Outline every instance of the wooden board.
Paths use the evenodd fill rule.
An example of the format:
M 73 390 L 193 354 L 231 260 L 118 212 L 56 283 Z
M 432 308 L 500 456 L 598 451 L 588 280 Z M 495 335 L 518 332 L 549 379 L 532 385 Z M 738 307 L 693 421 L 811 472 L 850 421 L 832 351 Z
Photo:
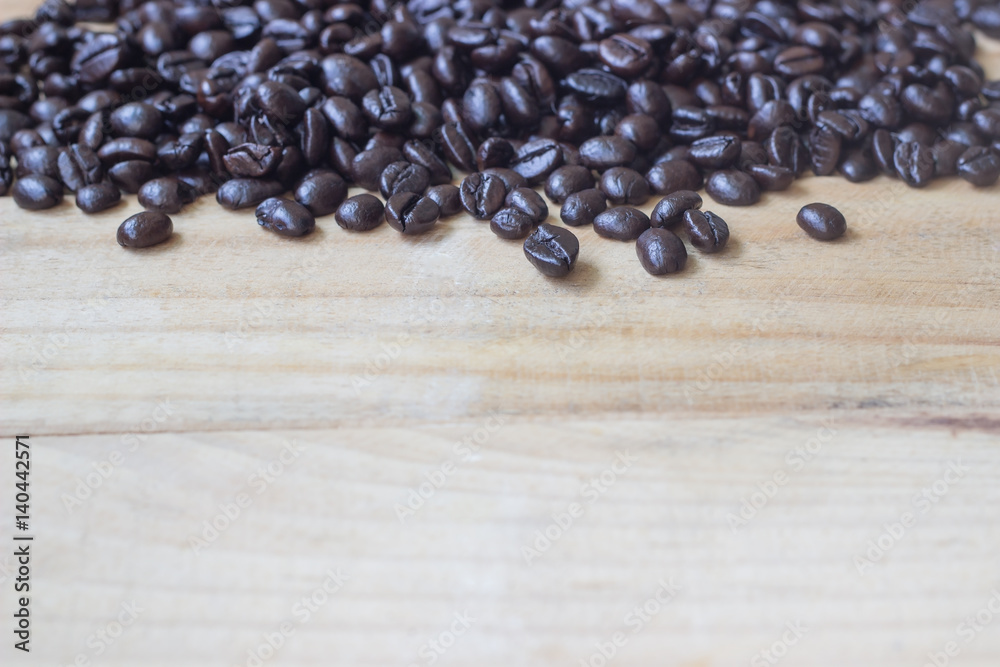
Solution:
M 0 198 L 2 434 L 31 433 L 35 450 L 35 656 L 25 661 L 4 644 L 4 664 L 69 664 L 79 655 L 105 665 L 237 665 L 286 619 L 296 632 L 267 664 L 429 664 L 420 649 L 467 610 L 476 620 L 437 664 L 579 664 L 621 630 L 628 638 L 614 665 L 750 665 L 796 621 L 809 628 L 782 661 L 789 665 L 921 665 L 953 639 L 962 652 L 951 664 L 995 666 L 1000 644 L 996 622 L 966 641 L 956 627 L 987 604 L 1000 582 L 996 561 L 1000 413 L 1000 264 L 999 189 L 977 190 L 962 181 L 940 182 L 918 192 L 888 178 L 857 186 L 837 178 L 807 178 L 749 210 L 710 205 L 730 222 L 734 239 L 719 257 L 693 254 L 684 273 L 657 280 L 640 269 L 632 244 L 609 241 L 580 229 L 581 264 L 567 281 L 544 279 L 524 259 L 519 243 L 499 241 L 483 223 L 459 215 L 422 238 L 406 239 L 384 226 L 370 234 L 349 234 L 325 217 L 312 237 L 289 241 L 258 229 L 251 212 L 228 213 L 207 198 L 174 217 L 177 233 L 168 244 L 139 253 L 114 243 L 117 224 L 139 208 L 134 199 L 107 214 L 83 216 L 71 204 L 33 215 Z M 833 244 L 811 241 L 794 224 L 797 208 L 813 200 L 834 204 L 847 215 L 850 232 Z M 208 548 L 194 552 L 189 541 L 242 491 L 254 500 Z M 303 624 L 291 609 L 337 566 L 352 578 Z M 87 639 L 133 600 L 145 611 L 100 657 Z M 636 633 L 624 616 L 656 594 L 661 577 L 674 578 L 681 591 Z M 522 550 L 575 502 L 584 512 L 530 565 Z M 856 559 L 908 510 L 919 519 L 861 574 Z M 258 497 L 251 474 L 276 460 L 286 439 L 307 447 Z M 777 490 L 746 526 L 733 531 L 730 517 L 771 479 Z M 924 514 L 918 497 L 959 460 L 969 467 Z M 583 488 L 627 450 L 638 458 L 604 493 Z M 396 506 L 441 474 L 447 479 L 414 515 L 400 522 Z M 78 508 L 64 506 L 109 459 L 113 471 Z M 0 614 L 13 613 L 9 560 L 0 559 Z M 1000 77 L 1000 44 L 983 41 L 980 57 L 993 77 Z M 455 453 L 456 442 L 479 435 L 486 444 L 470 461 Z M 800 470 L 796 448 L 821 448 Z M 12 456 L 2 455 L 0 479 L 12 479 Z M 11 526 L 2 520 L 0 538 L 9 545 Z

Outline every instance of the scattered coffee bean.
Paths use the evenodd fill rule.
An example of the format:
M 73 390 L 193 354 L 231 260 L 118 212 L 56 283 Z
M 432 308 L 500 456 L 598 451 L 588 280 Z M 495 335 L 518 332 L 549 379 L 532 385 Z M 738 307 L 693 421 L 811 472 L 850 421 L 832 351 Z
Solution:
M 662 275 L 681 271 L 686 264 L 687 252 L 681 239 L 673 232 L 664 228 L 652 228 L 644 231 L 638 238 L 636 245 L 636 252 L 641 264 L 646 271 L 653 275 Z
M 503 206 L 507 191 L 503 182 L 498 177 L 477 172 L 469 175 L 463 180 L 460 189 L 460 195 L 463 207 L 474 217 L 481 220 L 489 219 Z
M 266 199 L 280 195 L 285 191 L 284 186 L 274 180 L 251 179 L 233 179 L 226 182 L 219 187 L 216 196 L 217 202 L 225 208 L 232 210 L 255 207 Z
M 548 216 L 548 208 L 543 197 L 533 190 L 525 187 L 520 187 L 513 190 L 506 195 L 505 202 L 506 206 L 520 211 L 527 215 L 534 226 L 545 221 Z
M 822 203 L 813 203 L 802 207 L 797 215 L 797 223 L 804 231 L 815 239 L 827 241 L 842 237 L 846 231 L 846 220 L 842 213 L 832 206 Z
M 624 204 L 636 206 L 646 203 L 650 196 L 649 184 L 643 176 L 634 170 L 626 167 L 613 167 L 606 170 L 602 175 L 600 181 L 600 189 L 612 204 Z
M 406 235 L 416 235 L 425 233 L 432 228 L 441 215 L 438 205 L 431 199 L 412 192 L 402 192 L 389 198 L 385 206 L 385 220 L 394 229 Z
M 556 169 L 549 175 L 544 188 L 546 196 L 555 203 L 563 204 L 570 195 L 588 189 L 593 188 L 595 183 L 593 175 L 590 169 L 581 165 L 565 165 Z
M 336 171 L 325 169 L 318 169 L 307 173 L 298 184 L 294 192 L 294 197 L 297 202 L 305 207 L 316 217 L 326 216 L 335 212 L 347 196 L 347 184 Z
M 170 214 L 179 212 L 183 206 L 195 200 L 195 192 L 186 184 L 174 177 L 164 177 L 151 180 L 142 185 L 138 193 L 138 201 L 145 209 Z
M 359 194 L 345 200 L 336 211 L 335 218 L 338 225 L 347 230 L 360 232 L 369 231 L 379 226 L 384 219 L 384 205 L 378 198 L 370 194 Z
M 523 246 L 524 254 L 532 265 L 544 275 L 557 278 L 566 276 L 574 268 L 579 252 L 579 242 L 577 238 L 570 230 L 547 224 L 542 224 L 526 239 Z
M 607 203 L 604 194 L 596 189 L 586 189 L 568 196 L 560 211 L 560 217 L 565 224 L 572 226 L 580 226 L 592 224 L 596 216 L 607 209 Z
M 60 182 L 48 176 L 32 174 L 17 179 L 12 188 L 12 193 L 15 203 L 21 208 L 31 210 L 41 210 L 51 208 L 62 202 L 63 198 L 63 187 Z
M 260 203 L 257 207 L 255 213 L 259 225 L 263 228 L 287 237 L 299 237 L 311 233 L 315 227 L 315 219 L 312 213 L 304 206 L 297 202 L 277 197 L 272 197 Z
M 757 203 L 760 198 L 760 188 L 755 180 L 746 173 L 734 170 L 722 170 L 712 174 L 706 183 L 705 189 L 712 199 L 721 204 L 733 206 L 748 206 Z
M 456 186 L 449 184 L 442 184 L 430 187 L 426 192 L 426 196 L 433 200 L 439 207 L 441 217 L 449 217 L 457 214 L 463 210 L 460 193 L 460 189 Z
M 519 239 L 528 236 L 534 226 L 531 216 L 520 209 L 509 206 L 495 213 L 490 220 L 490 230 L 499 237 L 505 239 Z
M 414 164 L 404 161 L 390 163 L 381 174 L 379 184 L 379 189 L 383 197 L 388 198 L 401 192 L 410 192 L 422 195 L 430 184 L 430 172 L 424 167 L 418 164 Z
M 648 216 L 638 209 L 625 206 L 619 206 L 605 211 L 594 217 L 593 224 L 594 230 L 601 236 L 608 238 L 624 241 L 637 239 L 642 233 L 650 227 L 650 220 Z
M 728 241 L 730 233 L 727 223 L 720 217 L 713 212 L 690 209 L 683 214 L 684 226 L 688 233 L 692 245 L 701 251 L 707 253 L 714 253 L 723 249 Z
M 671 228 L 679 224 L 683 219 L 684 213 L 689 210 L 700 210 L 703 204 L 702 198 L 697 192 L 686 190 L 679 190 L 665 197 L 654 207 L 651 217 L 651 226 L 656 227 Z
M 117 187 L 107 181 L 82 187 L 76 191 L 75 202 L 78 208 L 89 214 L 99 213 L 121 203 L 121 192 Z
M 123 247 L 134 248 L 144 248 L 159 244 L 170 238 L 173 232 L 173 223 L 168 215 L 154 211 L 144 211 L 131 216 L 121 223 L 117 231 L 117 243 Z

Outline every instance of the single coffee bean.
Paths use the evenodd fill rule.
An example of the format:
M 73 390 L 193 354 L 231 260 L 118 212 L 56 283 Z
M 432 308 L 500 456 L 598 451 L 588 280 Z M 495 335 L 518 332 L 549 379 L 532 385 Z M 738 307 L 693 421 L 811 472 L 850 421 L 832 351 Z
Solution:
M 490 220 L 490 230 L 499 237 L 505 239 L 518 239 L 526 237 L 532 230 L 534 223 L 530 215 L 519 209 L 508 206 L 496 212 Z
M 361 187 L 373 191 L 377 191 L 381 174 L 390 164 L 404 160 L 402 152 L 397 148 L 381 146 L 357 153 L 352 162 L 351 171 L 354 182 Z
M 138 201 L 145 209 L 170 214 L 179 212 L 183 206 L 193 201 L 196 197 L 196 193 L 186 184 L 174 177 L 164 177 L 150 180 L 141 186 L 138 193 Z
M 285 187 L 275 180 L 255 179 L 233 179 L 226 182 L 219 187 L 216 196 L 217 202 L 225 208 L 232 210 L 254 207 L 269 198 L 278 196 L 285 191 Z
M 460 194 L 463 207 L 476 218 L 482 220 L 489 219 L 503 206 L 507 192 L 503 182 L 497 177 L 479 172 L 474 172 L 461 181 Z
M 89 214 L 99 213 L 121 203 L 121 192 L 117 187 L 107 181 L 81 187 L 76 191 L 75 202 L 78 208 Z
M 593 223 L 594 230 L 601 236 L 622 241 L 637 239 L 642 233 L 650 227 L 650 220 L 648 216 L 638 209 L 625 206 L 621 206 L 609 209 L 595 216 Z
M 383 197 L 388 198 L 401 192 L 411 192 L 422 195 L 430 183 L 430 172 L 423 166 L 405 161 L 398 161 L 388 165 L 380 176 L 379 189 Z
M 144 211 L 131 216 L 120 225 L 117 231 L 117 243 L 123 247 L 134 248 L 144 248 L 159 244 L 169 239 L 173 232 L 173 223 L 169 216 L 163 213 L 152 211 Z
M 276 197 L 272 197 L 260 203 L 255 210 L 255 215 L 260 226 L 283 236 L 298 237 L 309 234 L 315 227 L 315 219 L 312 213 L 304 206 L 294 201 Z
M 842 160 L 839 168 L 842 175 L 849 181 L 855 183 L 865 182 L 874 178 L 878 175 L 879 169 L 876 163 L 870 146 L 860 146 L 849 149 Z
M 703 202 L 702 198 L 697 192 L 686 190 L 679 190 L 661 199 L 654 208 L 651 217 L 651 226 L 656 227 L 672 228 L 681 222 L 686 211 L 701 209 Z
M 338 225 L 347 230 L 360 232 L 372 230 L 379 226 L 384 218 L 384 205 L 376 196 L 367 193 L 353 196 L 345 200 L 336 211 L 335 218 Z
M 750 164 L 743 169 L 747 173 L 755 180 L 762 190 L 769 191 L 781 191 L 786 189 L 791 186 L 795 178 L 794 172 L 788 168 L 766 164 Z
M 394 229 L 405 235 L 416 235 L 425 233 L 431 229 L 440 217 L 440 211 L 438 205 L 431 199 L 412 192 L 402 192 L 389 198 L 385 206 L 385 220 Z
M 842 213 L 832 206 L 822 203 L 813 203 L 802 207 L 798 213 L 796 219 L 799 226 L 812 237 L 819 240 L 831 240 L 841 237 L 846 231 L 846 220 Z
M 988 187 L 994 185 L 1000 177 L 1000 156 L 996 151 L 980 146 L 969 147 L 957 160 L 957 170 L 959 175 L 968 182 L 978 187 Z
M 633 142 L 639 151 L 649 151 L 656 147 L 662 137 L 658 122 L 652 116 L 641 114 L 630 114 L 621 119 L 615 127 L 615 135 L 621 138 Z
M 107 172 L 111 181 L 127 194 L 136 194 L 144 183 L 155 177 L 156 173 L 152 163 L 142 160 L 129 160 L 112 165 Z
M 404 143 L 402 151 L 407 161 L 413 164 L 421 166 L 428 170 L 430 185 L 450 184 L 452 180 L 452 173 L 446 162 L 425 143 L 415 140 L 411 140 Z
M 613 167 L 606 170 L 601 177 L 599 187 L 611 204 L 624 204 L 636 206 L 646 203 L 650 196 L 649 184 L 641 174 L 632 169 L 625 167 Z
M 48 176 L 32 174 L 18 179 L 14 184 L 11 190 L 15 203 L 21 208 L 29 210 L 42 210 L 54 207 L 63 201 L 63 187 L 60 182 Z
M 317 169 L 306 174 L 297 185 L 294 192 L 294 197 L 297 202 L 305 207 L 316 217 L 326 216 L 335 212 L 347 196 L 348 187 L 342 177 L 335 171 L 326 169 Z
M 724 169 L 733 166 L 741 155 L 741 142 L 735 135 L 720 135 L 697 140 L 690 145 L 689 158 L 696 166 L 708 169 Z
M 592 138 L 583 142 L 579 147 L 581 161 L 584 166 L 601 171 L 616 166 L 624 166 L 635 160 L 637 153 L 636 146 L 631 141 L 615 136 L 602 136 Z
M 142 102 L 131 102 L 115 109 L 110 115 L 110 127 L 115 135 L 121 137 L 133 137 L 145 139 L 152 139 L 156 137 L 162 126 L 162 116 L 160 112 L 155 106 Z
M 646 271 L 652 275 L 662 275 L 681 271 L 686 264 L 687 252 L 681 239 L 672 231 L 662 228 L 651 228 L 643 232 L 638 238 L 636 245 L 636 252 L 641 264 Z
M 564 163 L 564 152 L 557 142 L 547 139 L 537 139 L 526 143 L 518 150 L 511 164 L 511 168 L 527 180 L 528 184 L 533 185 L 541 183 L 553 172 Z
M 592 224 L 596 216 L 607 209 L 607 203 L 604 194 L 596 189 L 587 189 L 572 194 L 567 197 L 560 210 L 560 217 L 565 224 L 572 226 L 580 226 Z
M 593 188 L 595 183 L 593 175 L 590 169 L 581 165 L 565 165 L 554 170 L 547 179 L 544 190 L 547 197 L 556 204 L 563 204 L 571 194 L 587 189 Z
M 692 245 L 701 251 L 707 253 L 714 253 L 722 250 L 728 241 L 730 234 L 727 223 L 719 216 L 712 212 L 689 209 L 683 215 L 684 225 L 688 233 Z
M 680 190 L 687 190 L 696 191 L 702 188 L 704 181 L 698 169 L 691 163 L 685 160 L 673 160 L 655 165 L 646 173 L 646 180 L 650 185 L 652 192 L 658 195 L 667 195 Z
M 59 153 L 58 160 L 58 165 L 60 177 L 64 185 L 73 192 L 85 186 L 100 182 L 104 179 L 104 169 L 99 158 L 95 152 L 88 147 L 80 144 L 73 144 Z
M 543 197 L 533 190 L 525 187 L 515 189 L 508 193 L 505 199 L 505 206 L 511 208 L 521 211 L 529 217 L 533 225 L 541 224 L 548 216 L 548 207 Z
M 17 163 L 16 176 L 21 177 L 31 175 L 41 175 L 56 179 L 60 179 L 59 159 L 61 152 L 57 147 L 44 145 L 24 149 L 16 154 Z
M 733 170 L 722 170 L 712 174 L 706 183 L 705 189 L 712 199 L 721 204 L 733 206 L 748 206 L 757 203 L 760 198 L 760 188 L 755 180 L 746 173 Z
M 450 184 L 441 184 L 430 187 L 427 191 L 425 195 L 438 204 L 441 217 L 449 217 L 457 214 L 463 210 L 459 187 Z
M 526 257 L 535 268 L 544 275 L 557 278 L 567 276 L 574 268 L 579 252 L 579 242 L 577 238 L 570 230 L 543 223 L 524 242 L 523 249 Z
M 930 183 L 934 175 L 935 166 L 932 149 L 915 141 L 900 142 L 893 153 L 893 162 L 895 170 L 903 181 L 912 187 L 923 187 Z
M 276 146 L 269 146 L 251 143 L 244 143 L 230 149 L 224 153 L 222 160 L 227 171 L 237 178 L 263 178 L 273 173 L 277 168 L 281 160 L 281 148 Z

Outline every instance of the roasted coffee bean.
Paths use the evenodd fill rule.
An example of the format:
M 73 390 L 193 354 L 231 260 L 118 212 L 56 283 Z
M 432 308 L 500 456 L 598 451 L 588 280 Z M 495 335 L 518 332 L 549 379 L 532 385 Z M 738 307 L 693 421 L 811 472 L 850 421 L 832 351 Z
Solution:
M 389 198 L 385 206 L 385 220 L 395 230 L 406 235 L 416 235 L 425 233 L 431 229 L 440 217 L 440 211 L 438 205 L 431 199 L 412 192 L 402 192 Z
M 462 182 L 460 188 L 460 194 L 463 207 L 474 217 L 481 220 L 489 219 L 503 206 L 507 193 L 504 183 L 498 177 L 477 172 L 469 175 Z
M 526 213 L 516 208 L 508 206 L 496 212 L 490 219 L 490 230 L 499 237 L 508 240 L 524 238 L 530 234 L 534 224 L 530 216 Z
M 298 237 L 308 234 L 315 228 L 315 219 L 312 213 L 304 206 L 294 201 L 276 197 L 272 197 L 261 202 L 255 210 L 255 215 L 260 226 L 283 236 Z
M 680 190 L 700 190 L 704 182 L 699 170 L 691 163 L 682 159 L 663 162 L 655 165 L 647 172 L 645 177 L 650 186 L 653 193 L 660 195 L 667 195 Z
M 703 202 L 702 197 L 696 192 L 688 190 L 679 190 L 668 195 L 659 201 L 654 208 L 651 217 L 651 226 L 671 228 L 682 222 L 685 211 L 701 209 Z
M 371 123 L 380 128 L 390 130 L 403 128 L 408 125 L 412 117 L 412 111 L 409 98 L 404 91 L 393 86 L 387 86 L 379 89 L 368 91 L 364 96 L 361 107 L 365 115 Z
M 162 117 L 160 111 L 150 104 L 140 102 L 126 103 L 110 113 L 110 128 L 117 137 L 134 137 L 144 139 L 152 139 L 156 137 L 162 126 Z
M 352 162 L 351 169 L 351 174 L 355 183 L 368 190 L 374 191 L 378 190 L 379 181 L 382 173 L 391 163 L 405 160 L 402 153 L 399 149 L 388 147 L 376 147 L 357 154 Z
M 760 188 L 755 180 L 746 173 L 734 170 L 722 170 L 712 174 L 707 181 L 705 187 L 707 193 L 718 203 L 733 206 L 748 206 L 757 203 L 760 198 Z
M 919 83 L 914 83 L 905 87 L 900 96 L 901 103 L 905 111 L 913 118 L 919 121 L 938 124 L 948 121 L 953 111 L 953 100 L 946 96 L 940 91 Z
M 121 223 L 117 231 L 117 241 L 120 246 L 131 248 L 143 248 L 153 246 L 164 242 L 170 238 L 173 233 L 173 223 L 169 216 L 163 213 L 152 211 L 144 211 L 131 216 Z
M 641 174 L 632 169 L 625 167 L 613 167 L 608 169 L 602 174 L 598 188 L 604 193 L 609 202 L 616 205 L 621 204 L 636 206 L 644 204 L 650 198 L 650 190 L 648 182 Z
M 839 162 L 841 153 L 841 136 L 833 132 L 817 127 L 810 133 L 810 158 L 814 173 L 820 176 L 828 175 L 834 172 Z
M 581 165 L 565 165 L 558 168 L 551 173 L 546 181 L 544 190 L 547 197 L 552 201 L 558 204 L 564 203 L 571 194 L 587 189 L 593 188 L 595 183 L 593 175 L 590 169 Z
M 708 169 L 723 169 L 728 168 L 735 164 L 741 153 L 741 141 L 734 135 L 720 135 L 697 140 L 691 144 L 689 158 L 696 166 Z
M 452 173 L 446 162 L 439 157 L 432 149 L 422 142 L 414 140 L 410 140 L 403 144 L 402 151 L 406 159 L 413 164 L 423 166 L 429 172 L 429 181 L 431 185 L 440 185 L 452 182 Z
M 537 139 L 526 143 L 518 150 L 511 164 L 511 169 L 525 178 L 529 185 L 536 185 L 541 183 L 556 169 L 564 164 L 564 155 L 562 149 L 557 142 L 548 139 Z
M 475 147 L 470 139 L 468 130 L 461 123 L 447 122 L 441 127 L 441 146 L 446 157 L 463 171 L 468 172 L 474 171 L 476 166 L 476 154 Z
M 727 223 L 719 216 L 712 212 L 689 209 L 683 215 L 684 226 L 689 236 L 691 244 L 699 250 L 705 253 L 714 253 L 722 250 L 728 242 L 730 232 Z
M 240 178 L 227 181 L 219 187 L 216 196 L 217 202 L 225 208 L 232 210 L 255 207 L 266 199 L 280 195 L 285 191 L 284 186 L 274 180 Z
M 404 161 L 390 163 L 381 174 L 379 184 L 379 190 L 383 197 L 387 199 L 393 195 L 403 192 L 411 192 L 422 195 L 430 183 L 430 174 L 426 168 L 418 164 L 414 164 Z
M 528 181 L 518 173 L 511 169 L 501 168 L 490 168 L 482 171 L 481 174 L 493 176 L 500 179 L 504 184 L 507 193 L 519 187 L 524 187 L 528 186 Z
M 744 171 L 752 177 L 757 183 L 761 190 L 768 191 L 781 191 L 786 189 L 791 186 L 795 179 L 795 175 L 793 171 L 784 167 L 777 166 L 766 164 L 752 164 L 745 167 Z
M 687 261 L 687 252 L 681 239 L 672 231 L 662 228 L 652 228 L 644 231 L 638 238 L 636 245 L 636 253 L 643 268 L 652 275 L 662 275 L 682 271 Z
M 799 226 L 812 237 L 819 240 L 832 240 L 844 235 L 846 231 L 846 220 L 842 213 L 832 206 L 822 203 L 812 203 L 801 208 L 796 219 Z
M 190 133 L 182 135 L 175 140 L 169 141 L 159 146 L 156 151 L 157 160 L 167 169 L 177 171 L 191 167 L 196 161 L 203 145 L 204 135 L 200 133 Z
M 594 217 L 593 224 L 594 229 L 600 236 L 623 241 L 636 239 L 646 230 L 650 228 L 650 220 L 648 216 L 638 209 L 626 206 L 619 206 L 605 211 Z
M 334 213 L 346 198 L 348 189 L 347 184 L 336 171 L 325 169 L 319 169 L 307 173 L 297 185 L 294 192 L 294 197 L 297 202 L 305 207 L 316 217 L 321 217 Z
M 145 209 L 170 214 L 179 212 L 185 205 L 195 200 L 196 193 L 186 184 L 174 177 L 154 178 L 142 185 L 138 192 L 138 201 Z
M 579 253 L 579 242 L 577 238 L 570 230 L 543 223 L 525 241 L 523 247 L 525 255 L 531 264 L 542 274 L 550 277 L 559 278 L 568 275 L 574 267 Z
M 958 174 L 958 160 L 968 148 L 966 144 L 958 142 L 949 139 L 945 139 L 934 144 L 931 150 L 934 159 L 935 167 L 935 176 L 939 177 L 946 176 L 952 176 Z
M 156 173 L 152 163 L 141 160 L 129 160 L 112 165 L 107 172 L 112 182 L 125 192 L 129 194 L 136 194 L 143 184 L 155 177 Z
M 662 137 L 658 123 L 652 116 L 641 114 L 630 114 L 621 119 L 615 127 L 615 135 L 636 145 L 638 151 L 648 151 L 656 147 Z
M 637 153 L 636 146 L 631 141 L 615 136 L 601 136 L 586 140 L 579 147 L 581 161 L 584 166 L 601 171 L 616 166 L 624 166 L 635 160 Z
M 17 179 L 11 190 L 15 203 L 21 208 L 31 210 L 41 210 L 51 208 L 62 202 L 63 196 L 63 185 L 55 179 L 45 175 L 31 174 Z
M 121 202 L 121 193 L 118 187 L 108 182 L 103 182 L 81 187 L 76 191 L 75 202 L 77 207 L 86 213 L 93 214 L 109 209 Z
M 515 155 L 515 150 L 512 144 L 505 139 L 496 137 L 490 137 L 481 144 L 477 150 L 476 155 L 476 162 L 480 171 L 492 167 L 499 167 L 503 168 L 509 166 Z
M 245 143 L 234 147 L 225 152 L 222 159 L 227 171 L 237 178 L 262 178 L 274 173 L 281 159 L 281 147 L 249 143 Z
M 541 223 L 548 218 L 548 207 L 545 202 L 544 198 L 535 191 L 526 187 L 520 187 L 513 190 L 508 193 L 505 199 L 505 206 L 522 212 L 530 218 L 532 224 L 536 225 Z
M 133 138 L 120 138 L 107 141 L 97 150 L 98 156 L 107 167 L 120 162 L 131 160 L 142 160 L 150 163 L 157 158 L 157 150 L 155 145 L 148 140 Z
M 978 187 L 986 187 L 994 185 L 1000 177 L 1000 155 L 992 149 L 980 146 L 969 147 L 957 160 L 957 170 L 959 175 L 968 182 Z
M 336 211 L 335 220 L 339 226 L 350 231 L 364 232 L 374 229 L 380 225 L 384 219 L 384 205 L 378 198 L 370 194 L 359 194 L 345 200 Z
M 567 197 L 560 210 L 560 218 L 566 224 L 572 226 L 580 226 L 592 224 L 596 216 L 607 209 L 606 198 L 602 192 L 596 189 L 587 189 L 572 194 Z
M 441 217 L 449 217 L 457 214 L 463 210 L 459 188 L 451 184 L 442 184 L 433 186 L 426 191 L 426 196 L 433 200 L 439 207 Z
M 16 175 L 20 177 L 31 175 L 42 175 L 57 179 L 60 179 L 59 159 L 61 152 L 58 148 L 51 146 L 36 146 L 19 151 L 16 155 L 17 162 Z
M 889 131 L 883 129 L 879 129 L 874 132 L 872 136 L 872 154 L 877 166 L 882 173 L 893 176 L 897 175 L 894 162 L 894 155 L 896 148 L 896 142 Z
M 935 166 L 932 149 L 915 141 L 900 142 L 893 153 L 893 162 L 895 170 L 903 181 L 912 187 L 924 187 L 930 182 L 934 175 Z

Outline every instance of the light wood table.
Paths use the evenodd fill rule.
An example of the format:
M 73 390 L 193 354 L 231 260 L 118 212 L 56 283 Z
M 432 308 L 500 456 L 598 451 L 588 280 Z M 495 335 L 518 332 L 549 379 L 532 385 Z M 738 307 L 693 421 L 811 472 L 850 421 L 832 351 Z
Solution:
M 328 217 L 308 239 L 289 240 L 261 231 L 250 212 L 229 213 L 207 198 L 174 217 L 177 234 L 163 246 L 136 253 L 116 246 L 115 229 L 137 202 L 88 218 L 71 205 L 32 215 L 0 199 L 2 414 L 2 554 L 11 554 L 14 433 L 32 435 L 33 656 L 16 656 L 5 630 L 3 665 L 252 666 L 262 651 L 265 665 L 551 665 L 607 664 L 684 666 L 785 665 L 923 665 L 954 641 L 961 667 L 994 666 L 1000 657 L 1000 593 L 1000 284 L 1000 191 L 948 180 L 917 192 L 884 177 L 861 186 L 833 177 L 805 179 L 749 210 L 709 205 L 730 222 L 734 238 L 721 256 L 693 254 L 684 273 L 656 280 L 642 271 L 632 246 L 580 230 L 581 263 L 566 281 L 545 280 L 525 261 L 519 243 L 499 242 L 482 223 L 456 216 L 422 238 L 403 238 L 385 226 L 369 234 L 345 233 Z M 849 235 L 833 244 L 809 240 L 793 221 L 800 205 L 814 201 L 833 203 L 848 216 Z M 11 627 L 13 559 L 0 555 L 0 611 Z M 1000 44 L 983 41 L 979 58 L 1000 77 Z M 15 16 L 27 3 L 4 2 L 0 12 Z

